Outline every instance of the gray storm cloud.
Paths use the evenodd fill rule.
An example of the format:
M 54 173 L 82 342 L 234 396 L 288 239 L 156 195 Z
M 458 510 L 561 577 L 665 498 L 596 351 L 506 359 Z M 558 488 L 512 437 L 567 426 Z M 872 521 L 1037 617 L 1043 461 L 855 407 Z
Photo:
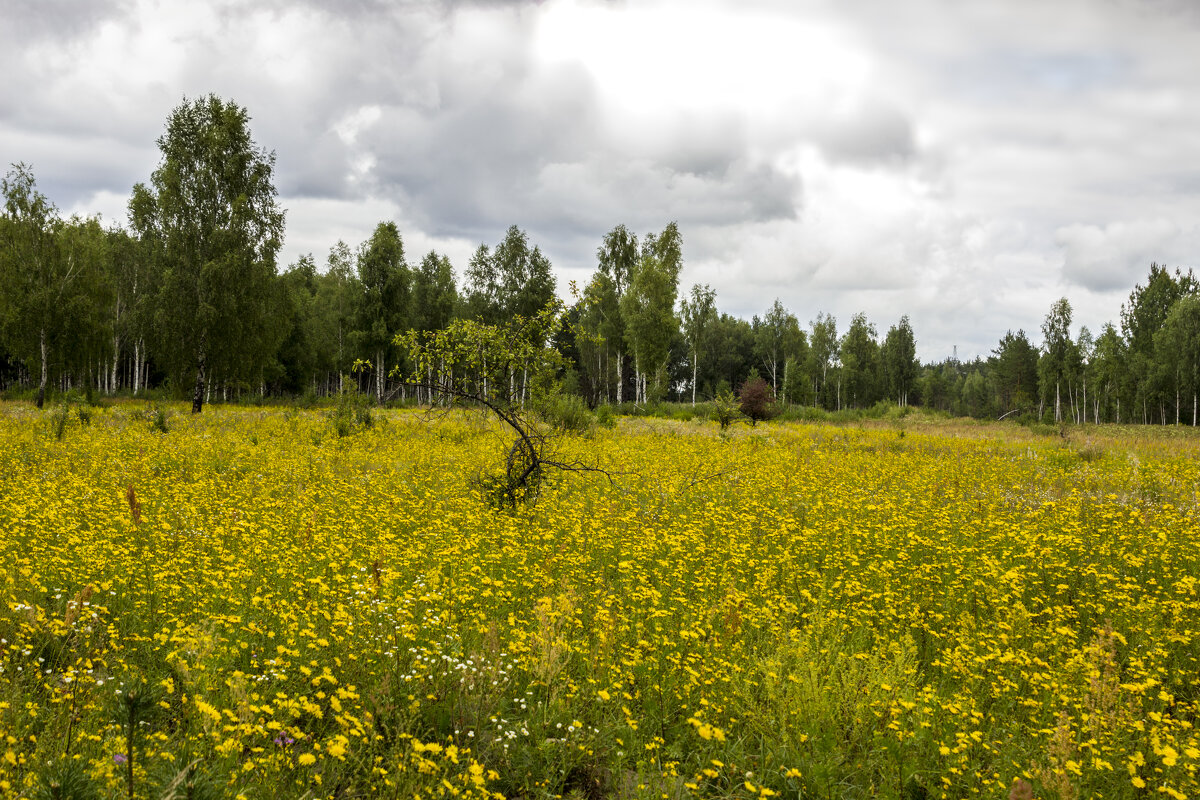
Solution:
M 63 209 L 100 211 L 119 221 L 132 183 L 146 180 L 158 159 L 154 143 L 169 112 L 183 98 L 214 92 L 248 107 L 256 140 L 277 155 L 277 187 L 291 212 L 283 262 L 343 238 L 355 243 L 384 215 L 399 221 L 408 239 L 463 259 L 474 242 L 495 242 L 510 223 L 524 226 L 566 277 L 586 274 L 604 231 L 621 222 L 643 233 L 677 219 L 686 238 L 683 283 L 713 283 L 721 309 L 744 316 L 764 311 L 776 295 L 804 321 L 825 310 L 845 320 L 861 309 L 882 329 L 909 312 L 922 356 L 986 354 L 1008 327 L 1035 331 L 1052 301 L 1065 294 L 1077 304 L 1077 319 L 1093 328 L 1112 318 L 1151 260 L 1187 267 L 1200 244 L 1192 221 L 1200 217 L 1200 168 L 1191 167 L 1200 111 L 1200 19 L 1187 3 L 882 2 L 565 2 L 268 2 L 174 3 L 138 0 L 128 3 L 16 2 L 8 5 L 0 42 L 0 157 L 33 164 L 42 189 Z

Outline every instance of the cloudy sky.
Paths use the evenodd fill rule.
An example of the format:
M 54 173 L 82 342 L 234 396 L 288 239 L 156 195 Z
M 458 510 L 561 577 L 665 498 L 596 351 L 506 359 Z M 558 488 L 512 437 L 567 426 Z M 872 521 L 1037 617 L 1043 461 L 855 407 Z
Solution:
M 414 258 L 435 247 L 462 270 L 476 244 L 496 242 L 516 223 L 553 259 L 564 292 L 568 280 L 587 282 L 602 235 L 618 223 L 644 234 L 677 219 L 685 241 L 681 292 L 695 282 L 714 286 L 720 310 L 749 318 L 778 298 L 806 324 L 821 310 L 836 315 L 841 328 L 860 310 L 883 332 L 903 314 L 911 316 L 923 360 L 986 355 L 1007 329 L 1023 328 L 1038 342 L 1041 319 L 1059 296 L 1071 299 L 1077 326 L 1117 321 L 1121 303 L 1152 262 L 1192 267 L 1200 242 L 1200 14 L 1189 0 L 547 0 L 543 2 L 283 2 L 279 0 L 3 0 L 0 46 L 0 161 L 32 164 L 41 189 L 63 210 L 123 222 L 129 189 L 155 169 L 165 118 L 183 100 L 213 92 L 248 108 L 256 142 L 277 155 L 276 182 L 288 221 L 281 266 L 310 251 L 321 265 L 338 238 L 357 246 L 380 220 L 396 220 Z

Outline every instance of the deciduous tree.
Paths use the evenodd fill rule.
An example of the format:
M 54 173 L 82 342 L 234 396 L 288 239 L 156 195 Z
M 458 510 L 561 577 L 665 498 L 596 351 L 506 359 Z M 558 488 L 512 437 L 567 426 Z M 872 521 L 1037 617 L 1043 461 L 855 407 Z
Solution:
M 362 348 L 370 357 L 374 378 L 376 401 L 382 400 L 388 369 L 388 353 L 397 334 L 410 328 L 412 275 L 405 259 L 403 240 L 394 222 L 381 222 L 377 226 L 370 239 L 361 246 L 358 256 L 358 274 L 361 293 L 357 334 Z
M 635 358 L 638 389 L 637 400 L 645 401 L 652 390 L 655 398 L 661 397 L 665 389 L 667 362 L 672 338 L 678 331 L 679 321 L 674 311 L 678 288 L 678 279 L 682 264 L 682 242 L 676 222 L 671 222 L 658 237 L 651 234 L 644 239 L 641 256 L 630 278 L 627 290 L 621 297 L 621 310 Z
M 147 185 L 134 186 L 131 220 L 138 235 L 160 247 L 163 268 L 156 306 L 157 351 L 178 378 L 193 378 L 192 413 L 201 413 L 211 373 L 226 378 L 254 375 L 269 356 L 264 338 L 271 307 L 269 301 L 285 222 L 273 181 L 275 155 L 258 147 L 251 136 L 247 111 L 233 102 L 212 95 L 183 103 L 170 113 L 164 134 L 157 140 L 162 159 Z
M 881 349 L 881 361 L 889 395 L 896 398 L 899 406 L 907 406 L 910 392 L 915 382 L 918 369 L 915 347 L 915 339 L 908 315 L 904 315 L 897 324 L 889 329 Z
M 61 246 L 58 233 L 62 226 L 55 207 L 37 188 L 32 168 L 22 163 L 14 165 L 0 183 L 4 201 L 3 219 L 0 230 L 0 313 L 7 349 L 29 365 L 30 372 L 39 374 L 36 402 L 38 408 L 43 408 L 53 357 L 59 357 L 59 344 L 68 332 L 70 299 L 80 288 L 82 272 L 87 265 Z
M 692 365 L 692 406 L 696 403 L 697 380 L 700 356 L 712 332 L 712 328 L 717 318 L 715 303 L 715 293 L 710 286 L 696 284 L 691 288 L 690 299 L 686 297 L 681 301 L 681 313 L 683 332 L 689 348 Z

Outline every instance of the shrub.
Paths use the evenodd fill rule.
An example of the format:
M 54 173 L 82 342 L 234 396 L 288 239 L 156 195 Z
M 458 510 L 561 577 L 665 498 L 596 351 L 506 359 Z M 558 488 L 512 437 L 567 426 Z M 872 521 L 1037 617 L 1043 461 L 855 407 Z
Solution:
M 370 399 L 369 395 L 359 392 L 356 386 L 347 381 L 346 387 L 338 396 L 336 405 L 328 413 L 328 417 L 335 432 L 339 438 L 344 438 L 354 433 L 356 429 L 368 429 L 373 427 L 374 419 L 370 407 Z
M 50 419 L 50 427 L 55 439 L 60 441 L 64 438 L 67 422 L 69 418 L 70 407 L 66 402 L 62 402 L 51 412 Z
M 775 415 L 775 403 L 774 392 L 762 377 L 752 377 L 742 384 L 739 394 L 740 405 L 739 409 L 742 414 L 751 420 L 751 426 L 755 425 L 759 421 L 769 419 Z
M 156 402 L 150 412 L 150 428 L 152 432 L 157 432 L 165 434 L 169 432 L 169 415 L 167 410 L 161 402 Z
M 789 405 L 782 408 L 776 406 L 776 414 L 775 419 L 786 422 L 812 422 L 828 420 L 829 414 L 819 407 L 800 405 Z
M 712 404 L 712 419 L 718 423 L 723 432 L 740 416 L 737 400 L 730 390 L 724 389 L 718 393 Z
M 693 420 L 696 415 L 696 410 L 689 406 L 683 406 L 675 409 L 670 413 L 670 419 L 687 422 Z
M 581 397 L 573 394 L 551 395 L 544 401 L 539 413 L 543 420 L 557 430 L 569 433 L 586 434 L 594 429 L 596 421 L 594 416 Z
M 606 403 L 601 405 L 596 408 L 595 413 L 597 424 L 607 429 L 613 429 L 617 426 L 616 415 L 612 406 Z

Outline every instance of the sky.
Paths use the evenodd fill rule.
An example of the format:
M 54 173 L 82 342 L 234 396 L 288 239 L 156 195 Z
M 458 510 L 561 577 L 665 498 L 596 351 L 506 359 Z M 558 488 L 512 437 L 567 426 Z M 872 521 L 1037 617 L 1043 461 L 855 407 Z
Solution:
M 122 225 L 132 185 L 150 181 L 167 115 L 185 100 L 213 93 L 247 108 L 255 143 L 276 155 L 275 181 L 288 222 L 280 269 L 310 252 L 320 267 L 339 238 L 356 248 L 382 220 L 397 222 L 411 262 L 433 249 L 448 255 L 460 277 L 479 243 L 496 244 L 514 223 L 551 258 L 564 296 L 570 281 L 587 284 L 603 234 L 620 223 L 643 235 L 676 220 L 684 238 L 680 296 L 699 282 L 716 290 L 718 309 L 748 319 L 778 300 L 806 326 L 820 311 L 835 316 L 842 333 L 855 313 L 864 312 L 881 336 L 906 313 L 924 361 L 987 356 L 1007 330 L 1024 329 L 1035 344 L 1052 302 L 1067 296 L 1074 310 L 1073 331 L 1119 322 L 1120 307 L 1154 262 L 1186 269 L 1196 264 L 1200 226 L 1200 4 L 1174 0 L 549 0 L 542 2 L 190 0 L 3 0 L 0 45 L 0 162 L 32 165 L 39 187 L 65 214 L 95 214 Z

